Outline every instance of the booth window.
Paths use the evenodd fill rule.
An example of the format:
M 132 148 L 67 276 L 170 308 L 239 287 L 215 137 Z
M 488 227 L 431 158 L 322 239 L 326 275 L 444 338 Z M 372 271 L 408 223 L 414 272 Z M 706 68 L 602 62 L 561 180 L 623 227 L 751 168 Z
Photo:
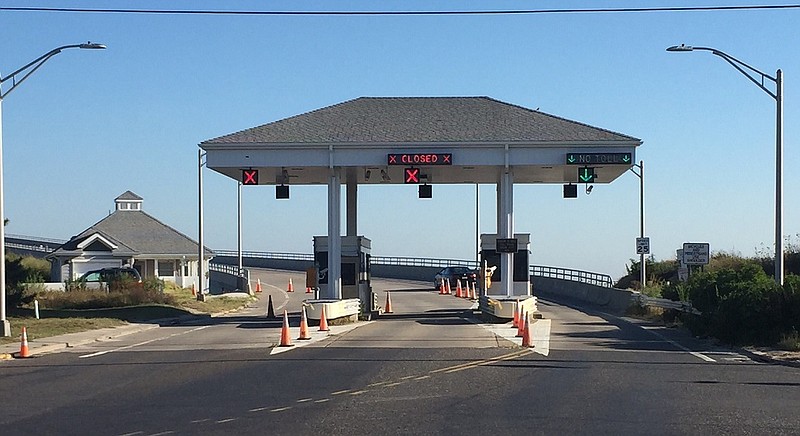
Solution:
M 163 277 L 173 276 L 175 272 L 175 260 L 158 260 L 158 276 Z

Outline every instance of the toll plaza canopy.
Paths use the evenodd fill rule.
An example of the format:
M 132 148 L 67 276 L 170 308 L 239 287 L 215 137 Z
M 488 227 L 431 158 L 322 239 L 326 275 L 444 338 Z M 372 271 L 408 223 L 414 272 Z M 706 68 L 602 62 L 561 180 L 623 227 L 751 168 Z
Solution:
M 513 183 L 520 183 L 609 183 L 627 171 L 635 160 L 635 149 L 642 143 L 640 139 L 487 97 L 362 97 L 199 143 L 206 167 L 247 185 L 328 185 L 328 235 L 342 234 L 339 219 L 342 181 L 347 187 L 347 235 L 357 235 L 356 198 L 358 184 L 403 183 L 437 184 L 492 183 L 498 186 L 498 237 L 513 237 Z M 328 270 L 331 298 L 341 298 L 337 290 L 339 273 L 336 238 L 331 238 Z M 510 274 L 511 268 L 502 267 L 503 274 Z M 502 263 L 510 262 L 510 253 Z

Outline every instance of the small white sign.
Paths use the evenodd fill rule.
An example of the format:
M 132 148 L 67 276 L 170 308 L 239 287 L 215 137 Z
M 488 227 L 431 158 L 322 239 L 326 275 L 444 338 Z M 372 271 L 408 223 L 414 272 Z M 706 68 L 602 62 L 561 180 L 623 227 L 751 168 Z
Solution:
M 707 243 L 683 243 L 683 263 L 686 265 L 704 265 L 709 263 L 710 251 L 710 245 Z
M 650 254 L 650 244 L 649 237 L 640 237 L 636 239 L 636 250 L 637 254 Z

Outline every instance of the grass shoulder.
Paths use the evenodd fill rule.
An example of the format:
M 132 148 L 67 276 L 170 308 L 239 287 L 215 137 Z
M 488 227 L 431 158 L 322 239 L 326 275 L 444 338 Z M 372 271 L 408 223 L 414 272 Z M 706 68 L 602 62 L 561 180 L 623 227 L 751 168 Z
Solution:
M 21 334 L 22 327 L 26 327 L 28 339 L 33 340 L 65 334 L 121 326 L 126 324 L 195 315 L 200 316 L 239 310 L 254 300 L 254 296 L 245 298 L 218 296 L 208 298 L 199 302 L 189 289 L 180 288 L 170 283 L 165 283 L 163 290 L 147 291 L 137 288 L 133 289 L 99 290 L 81 290 L 73 292 L 35 292 L 29 302 L 17 308 L 10 309 L 8 320 L 11 325 L 11 337 L 0 337 L 0 344 L 18 342 Z M 40 302 L 39 319 L 35 317 L 34 301 Z

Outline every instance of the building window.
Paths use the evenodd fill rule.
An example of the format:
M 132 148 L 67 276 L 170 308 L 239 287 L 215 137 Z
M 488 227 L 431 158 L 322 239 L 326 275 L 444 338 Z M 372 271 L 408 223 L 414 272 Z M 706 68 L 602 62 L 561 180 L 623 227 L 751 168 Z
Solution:
M 175 260 L 159 260 L 157 265 L 158 269 L 158 276 L 163 277 L 173 276 L 175 272 Z

